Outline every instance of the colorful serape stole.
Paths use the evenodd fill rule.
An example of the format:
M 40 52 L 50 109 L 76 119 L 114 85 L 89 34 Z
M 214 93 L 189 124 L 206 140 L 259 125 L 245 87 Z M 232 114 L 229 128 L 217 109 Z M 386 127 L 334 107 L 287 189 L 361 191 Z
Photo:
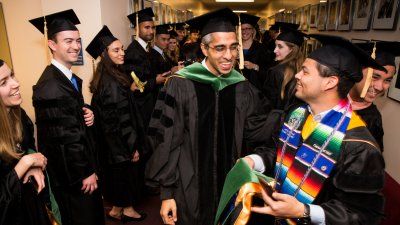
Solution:
M 307 204 L 312 203 L 320 191 L 325 181 L 329 176 L 335 165 L 340 153 L 341 144 L 350 121 L 352 112 L 349 100 L 345 99 L 326 114 L 311 133 L 309 137 L 302 142 L 300 126 L 306 119 L 306 107 L 299 107 L 290 114 L 289 118 L 284 124 L 281 131 L 279 139 L 281 143 L 278 148 L 277 161 L 275 171 L 277 183 L 276 189 L 278 192 L 291 195 L 301 202 Z M 280 220 L 281 224 L 297 224 L 292 220 Z

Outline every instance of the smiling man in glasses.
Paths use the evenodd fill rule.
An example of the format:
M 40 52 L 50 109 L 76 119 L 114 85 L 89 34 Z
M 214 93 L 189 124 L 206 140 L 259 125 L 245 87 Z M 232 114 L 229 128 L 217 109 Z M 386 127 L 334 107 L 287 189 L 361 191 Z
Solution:
M 195 18 L 186 22 L 192 27 L 198 28 L 201 32 L 202 38 L 201 49 L 206 58 L 200 63 L 195 63 L 179 71 L 168 80 L 160 93 L 148 130 L 154 152 L 146 168 L 146 175 L 149 185 L 160 186 L 162 203 L 160 213 L 165 224 L 189 224 L 194 225 L 209 224 L 213 221 L 226 175 L 235 163 L 237 159 L 245 154 L 242 150 L 243 141 L 250 143 L 262 142 L 264 138 L 263 126 L 266 116 L 259 93 L 240 73 L 233 69 L 238 53 L 239 44 L 235 33 L 239 18 L 229 9 L 225 8 Z M 261 157 L 253 160 L 262 160 Z

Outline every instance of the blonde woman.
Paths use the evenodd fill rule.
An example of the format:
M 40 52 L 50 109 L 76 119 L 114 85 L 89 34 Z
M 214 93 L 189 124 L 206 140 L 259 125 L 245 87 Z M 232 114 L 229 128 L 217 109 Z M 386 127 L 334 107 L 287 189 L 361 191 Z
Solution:
M 44 206 L 40 201 L 36 193 L 40 193 L 45 186 L 45 181 L 43 171 L 46 167 L 47 163 L 47 158 L 40 153 L 25 154 L 25 144 L 30 142 L 23 139 L 24 134 L 23 123 L 30 119 L 20 107 L 22 100 L 19 88 L 19 83 L 16 79 L 14 74 L 4 61 L 0 59 L 0 157 L 0 225 L 39 225 L 50 224 Z

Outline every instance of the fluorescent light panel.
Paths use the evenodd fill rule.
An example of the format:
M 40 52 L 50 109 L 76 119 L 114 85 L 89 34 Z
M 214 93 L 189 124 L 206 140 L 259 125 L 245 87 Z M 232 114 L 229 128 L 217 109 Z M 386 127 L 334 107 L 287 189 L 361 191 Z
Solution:
M 234 13 L 247 13 L 247 10 L 233 10 Z
M 232 3 L 245 2 L 254 2 L 254 0 L 216 0 L 216 2 L 223 2 L 227 3 L 228 2 Z

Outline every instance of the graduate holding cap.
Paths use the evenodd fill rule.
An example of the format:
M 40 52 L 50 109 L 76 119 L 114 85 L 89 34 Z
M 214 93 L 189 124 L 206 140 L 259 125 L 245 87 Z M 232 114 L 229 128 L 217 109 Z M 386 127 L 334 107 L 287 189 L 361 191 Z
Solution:
M 48 41 L 46 48 L 49 47 L 52 54 L 51 64 L 47 66 L 38 81 L 33 87 L 33 103 L 35 110 L 37 129 L 38 149 L 49 159 L 48 172 L 53 192 L 60 209 L 63 225 L 91 224 L 95 225 L 104 224 L 103 206 L 101 196 L 98 190 L 97 163 L 96 151 L 91 127 L 94 123 L 94 114 L 84 102 L 82 94 L 82 80 L 71 72 L 72 64 L 77 61 L 81 47 L 81 40 L 78 29 L 75 25 L 80 23 L 74 11 L 72 9 L 29 20 L 40 32 L 45 34 Z
M 386 72 L 384 68 L 380 65 L 361 49 L 357 47 L 349 41 L 340 37 L 314 34 L 311 36 L 322 42 L 324 46 L 311 53 L 302 65 L 302 69 L 295 75 L 296 81 L 296 97 L 304 101 L 304 105 L 291 109 L 285 117 L 279 136 L 273 138 L 278 141 L 276 148 L 276 164 L 272 170 L 266 162 L 266 172 L 273 172 L 276 183 L 276 192 L 269 196 L 264 192 L 263 197 L 266 206 L 252 208 L 253 212 L 268 214 L 276 218 L 276 224 L 379 224 L 383 214 L 383 197 L 381 193 L 384 181 L 384 161 L 377 145 L 360 117 L 353 111 L 347 96 L 354 84 L 362 79 L 362 67 L 369 67 Z M 270 158 L 264 158 L 264 162 L 272 160 Z M 255 168 L 263 166 L 255 164 Z
M 265 76 L 267 71 L 274 61 L 274 58 L 271 57 L 272 54 L 259 42 L 255 38 L 257 24 L 260 18 L 251 14 L 241 13 L 240 16 L 242 36 L 244 59 L 244 68 L 242 71 L 243 74 L 249 81 L 251 83 L 261 91 L 265 80 Z
M 390 84 L 396 71 L 395 57 L 400 56 L 400 42 L 392 42 L 381 41 L 374 43 L 360 43 L 356 45 L 363 49 L 369 54 L 371 54 L 375 46 L 375 60 L 386 69 L 387 73 L 383 71 L 367 68 L 368 67 L 363 68 L 363 79 L 352 88 L 349 95 L 352 101 L 352 107 L 361 117 L 365 122 L 369 130 L 379 145 L 382 152 L 383 150 L 383 137 L 384 133 L 381 114 L 375 104 L 373 103 L 377 97 L 384 95 L 390 86 Z M 371 79 L 371 83 L 367 84 L 367 79 Z M 362 95 L 363 91 L 366 91 L 363 97 Z M 370 78 L 368 74 L 371 69 Z
M 239 44 L 236 34 L 236 27 L 238 23 L 238 17 L 228 8 L 211 12 L 187 21 L 191 27 L 199 29 L 202 37 L 201 49 L 206 58 L 200 63 L 195 63 L 180 70 L 169 78 L 159 95 L 148 131 L 154 152 L 146 167 L 146 177 L 149 185 L 160 187 L 162 203 L 160 213 L 165 224 L 173 224 L 194 225 L 211 224 L 216 214 L 219 199 L 224 183 L 225 177 L 236 161 L 242 154 L 242 144 L 245 140 L 250 143 L 263 142 L 265 137 L 263 127 L 266 116 L 260 95 L 256 88 L 247 81 L 234 67 L 238 54 Z
M 122 66 L 124 62 L 124 49 L 121 41 L 115 38 L 107 26 L 104 26 L 93 39 L 85 50 L 94 58 L 102 57 L 94 73 L 93 78 L 90 84 L 90 89 L 93 94 L 92 101 L 92 105 L 96 113 L 97 117 L 99 132 L 98 142 L 103 163 L 104 184 L 103 189 L 104 199 L 108 202 L 112 204 L 112 208 L 107 215 L 110 219 L 124 222 L 133 221 L 142 221 L 146 216 L 146 214 L 137 212 L 132 205 L 139 201 L 140 191 L 142 184 L 141 180 L 138 175 L 138 163 L 140 159 L 143 133 L 139 124 L 140 120 L 137 118 L 140 114 L 131 96 L 130 88 L 132 81 L 124 73 Z

